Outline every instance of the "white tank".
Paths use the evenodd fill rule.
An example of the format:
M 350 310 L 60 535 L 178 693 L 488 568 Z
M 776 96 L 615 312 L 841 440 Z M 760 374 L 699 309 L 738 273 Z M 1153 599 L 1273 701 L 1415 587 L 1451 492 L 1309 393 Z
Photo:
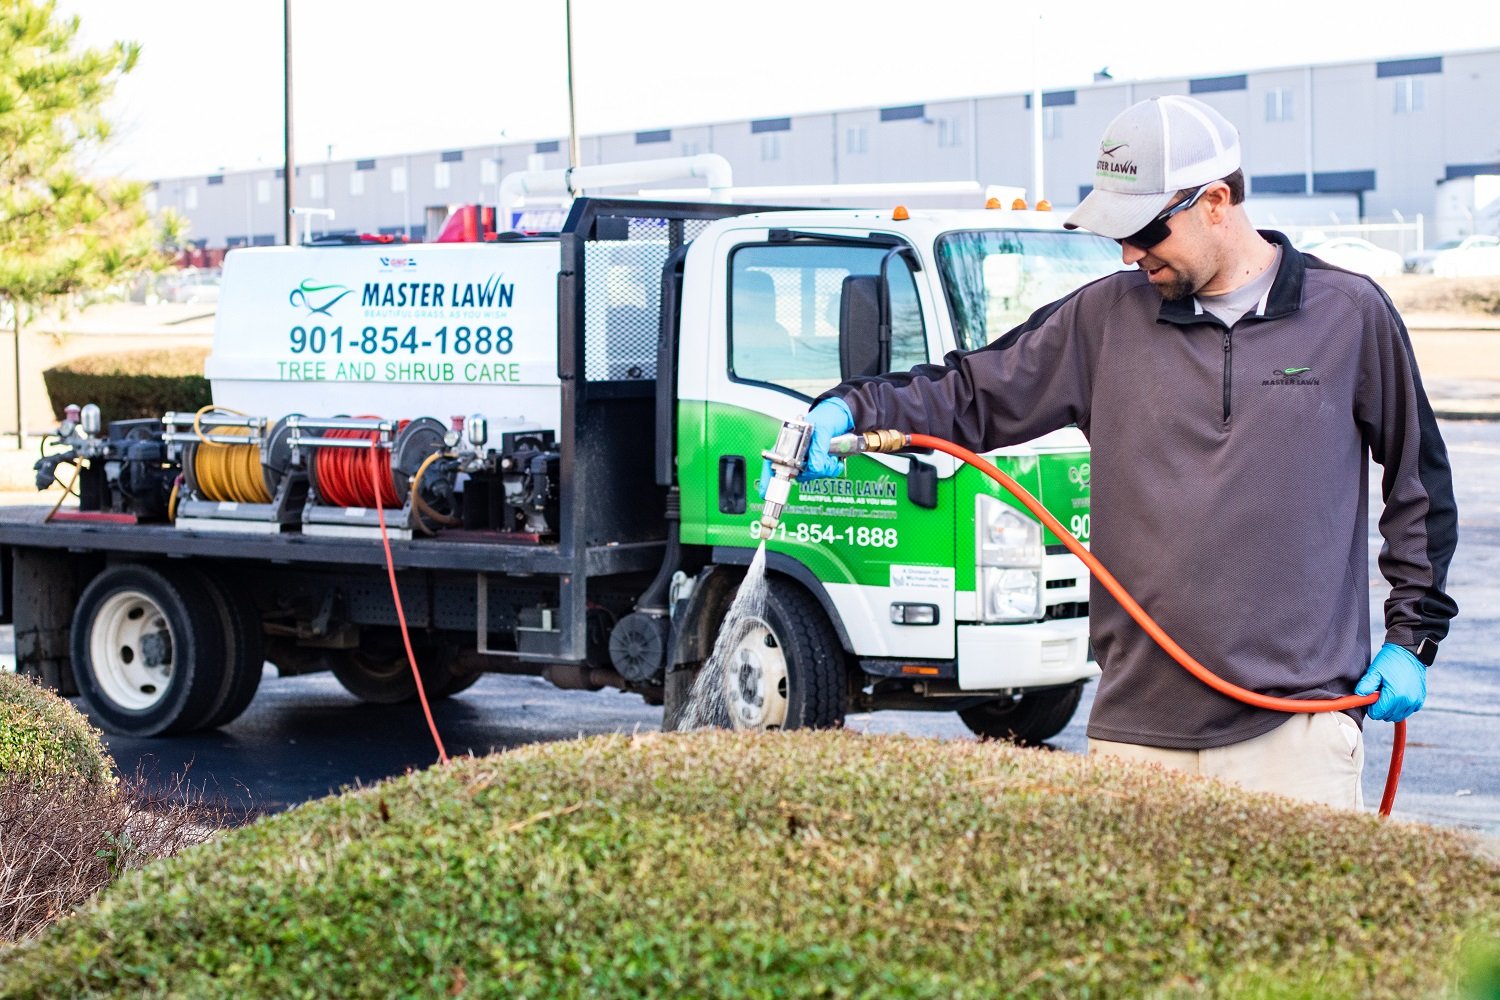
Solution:
M 491 439 L 508 430 L 538 428 L 560 430 L 560 391 L 557 360 L 557 280 L 560 244 L 550 241 L 500 244 L 463 243 L 312 248 L 280 247 L 239 249 L 227 255 L 211 353 L 205 368 L 216 405 L 274 419 L 292 412 L 311 416 L 374 415 L 393 419 L 483 414 L 490 420 Z

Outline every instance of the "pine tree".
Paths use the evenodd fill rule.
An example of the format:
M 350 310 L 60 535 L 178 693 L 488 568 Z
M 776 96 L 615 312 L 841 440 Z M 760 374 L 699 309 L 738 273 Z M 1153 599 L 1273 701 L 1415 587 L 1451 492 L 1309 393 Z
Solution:
M 143 183 L 86 177 L 80 163 L 110 137 L 104 106 L 120 77 L 136 64 L 140 47 L 123 41 L 99 50 L 78 45 L 79 19 L 57 17 L 54 3 L 31 0 L 0 0 L 0 316 L 13 333 L 16 370 L 16 434 L 22 442 L 20 340 L 22 329 L 41 308 L 63 296 L 107 286 L 126 273 L 160 262 L 159 234 L 148 216 Z

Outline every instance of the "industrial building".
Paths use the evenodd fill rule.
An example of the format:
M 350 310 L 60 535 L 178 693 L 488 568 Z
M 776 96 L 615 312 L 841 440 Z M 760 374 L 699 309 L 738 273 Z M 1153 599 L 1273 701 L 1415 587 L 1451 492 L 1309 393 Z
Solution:
M 1077 203 L 1089 189 L 1099 136 L 1112 117 L 1138 99 L 1188 93 L 1216 107 L 1241 129 L 1252 211 L 1257 223 L 1284 226 L 1370 222 L 1402 228 L 1402 249 L 1411 249 L 1407 231 L 1429 241 L 1500 227 L 1500 201 L 1487 201 L 1500 166 L 1500 48 L 1392 59 L 1236 71 L 1208 77 L 1120 81 L 1101 71 L 1090 85 L 1041 93 L 1044 194 L 1059 210 Z M 967 181 L 1025 186 L 1034 194 L 1032 94 L 1012 93 L 585 136 L 579 145 L 585 165 L 716 152 L 732 164 L 736 185 L 830 185 L 880 182 Z M 295 199 L 300 207 L 333 211 L 309 218 L 312 233 L 376 232 L 420 240 L 432 234 L 453 204 L 496 201 L 502 177 L 516 170 L 567 167 L 568 140 L 552 139 L 299 164 Z M 284 230 L 282 170 L 264 169 L 156 180 L 150 195 L 154 208 L 174 208 L 189 219 L 194 243 L 209 248 L 278 243 Z

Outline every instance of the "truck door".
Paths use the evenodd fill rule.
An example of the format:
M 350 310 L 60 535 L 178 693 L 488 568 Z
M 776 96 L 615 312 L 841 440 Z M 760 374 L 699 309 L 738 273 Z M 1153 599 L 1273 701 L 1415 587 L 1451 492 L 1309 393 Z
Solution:
M 781 421 L 804 414 L 816 396 L 840 382 L 839 309 L 845 277 L 878 274 L 891 242 L 800 237 L 733 244 L 723 258 L 723 323 L 709 348 L 703 438 L 707 544 L 751 548 L 759 541 L 761 451 L 773 442 Z M 858 456 L 850 461 L 845 476 L 796 486 L 770 548 L 799 561 L 818 578 L 836 606 L 857 654 L 869 656 L 952 657 L 954 516 L 951 474 L 942 457 Z M 888 265 L 892 312 L 891 368 L 902 371 L 928 361 L 933 295 L 926 278 L 898 255 Z M 924 606 L 905 623 L 907 606 Z

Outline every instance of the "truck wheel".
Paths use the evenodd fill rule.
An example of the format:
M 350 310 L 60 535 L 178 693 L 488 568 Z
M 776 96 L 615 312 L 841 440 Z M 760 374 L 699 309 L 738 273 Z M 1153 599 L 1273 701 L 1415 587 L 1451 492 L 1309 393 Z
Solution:
M 843 724 L 847 700 L 844 653 L 820 606 L 807 592 L 785 581 L 773 580 L 769 585 L 764 617 L 744 619 L 722 667 L 723 714 L 732 728 L 759 729 L 829 728 Z
M 252 702 L 262 678 L 265 660 L 264 639 L 258 610 L 243 592 L 222 584 L 207 574 L 194 571 L 192 575 L 212 601 L 218 614 L 224 640 L 223 680 L 216 702 L 200 728 L 213 729 L 226 725 L 238 718 Z
M 1011 699 L 999 699 L 959 711 L 960 718 L 972 732 L 983 738 L 1009 741 L 1022 746 L 1038 745 L 1062 731 L 1075 713 L 1083 691 L 1083 681 L 1069 686 L 1033 691 Z
M 417 699 L 417 688 L 399 632 L 379 637 L 358 649 L 329 651 L 326 656 L 333 673 L 343 687 L 362 701 L 379 704 L 395 704 Z M 414 641 L 413 646 L 422 675 L 424 690 L 429 700 L 444 698 L 472 684 L 477 677 L 455 677 L 447 671 L 447 659 L 441 644 Z
M 76 608 L 70 634 L 70 654 L 82 700 L 104 729 L 121 735 L 148 737 L 188 731 L 200 725 L 214 709 L 222 689 L 224 648 L 219 618 L 211 600 L 185 575 L 164 573 L 141 565 L 118 565 L 105 569 L 85 589 Z

